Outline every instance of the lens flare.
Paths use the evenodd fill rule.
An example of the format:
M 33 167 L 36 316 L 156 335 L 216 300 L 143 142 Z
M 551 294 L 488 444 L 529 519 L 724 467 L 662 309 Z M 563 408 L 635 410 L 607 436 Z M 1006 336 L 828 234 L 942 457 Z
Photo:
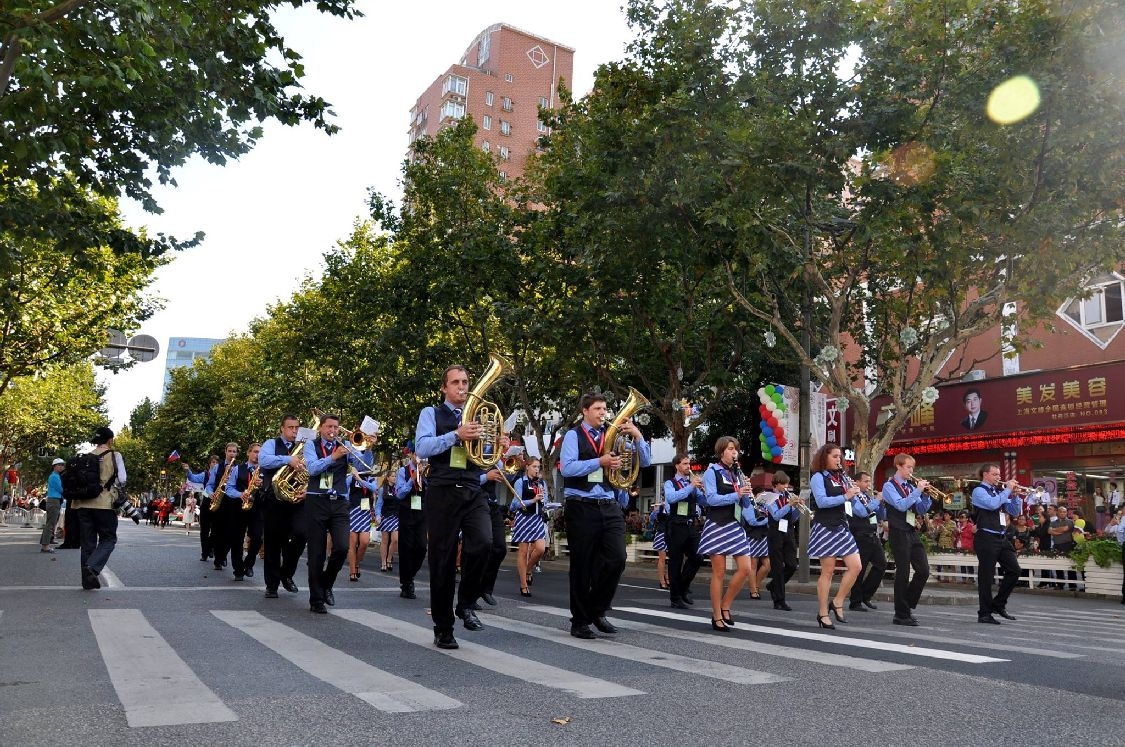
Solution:
M 1030 77 L 1021 75 L 1012 78 L 998 85 L 989 96 L 986 109 L 988 117 L 994 122 L 1001 125 L 1013 124 L 1022 120 L 1034 113 L 1038 107 L 1041 99 L 1038 87 Z

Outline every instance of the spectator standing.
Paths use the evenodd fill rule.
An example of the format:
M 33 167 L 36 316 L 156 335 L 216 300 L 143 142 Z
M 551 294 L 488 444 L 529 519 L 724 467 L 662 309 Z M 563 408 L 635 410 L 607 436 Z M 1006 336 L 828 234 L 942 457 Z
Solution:
M 55 553 L 51 546 L 60 515 L 62 502 L 62 488 L 61 473 L 65 467 L 65 461 L 60 458 L 55 458 L 52 463 L 52 470 L 47 482 L 47 495 L 45 501 L 45 509 L 46 513 L 43 531 L 40 539 L 41 553 Z

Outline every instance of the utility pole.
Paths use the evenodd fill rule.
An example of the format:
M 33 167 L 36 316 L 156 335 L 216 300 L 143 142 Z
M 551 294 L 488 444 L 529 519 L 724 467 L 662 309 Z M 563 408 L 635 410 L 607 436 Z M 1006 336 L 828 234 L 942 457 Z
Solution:
M 805 362 L 811 355 L 812 300 L 808 272 L 808 263 L 812 261 L 811 212 L 811 190 L 806 186 L 804 213 L 803 273 L 801 311 L 801 342 L 804 358 L 800 366 L 799 383 L 799 448 L 798 452 L 800 493 L 806 504 L 811 506 L 810 472 L 811 452 L 811 369 Z M 798 546 L 799 557 L 798 580 L 804 584 L 810 580 L 810 563 L 808 555 L 808 545 L 810 526 L 808 514 L 802 511 L 799 521 Z

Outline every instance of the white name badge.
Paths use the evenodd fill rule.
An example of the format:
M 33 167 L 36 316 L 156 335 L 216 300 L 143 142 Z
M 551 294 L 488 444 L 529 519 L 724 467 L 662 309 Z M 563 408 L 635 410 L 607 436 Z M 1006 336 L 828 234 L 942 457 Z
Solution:
M 878 523 L 878 519 L 876 515 L 872 513 L 869 517 L 869 523 L 872 525 L 877 525 Z
M 420 495 L 411 496 L 410 503 L 410 510 L 422 510 L 422 499 Z
M 734 504 L 735 514 L 735 521 L 737 522 L 741 521 L 742 512 L 740 504 Z
M 785 533 L 787 532 L 789 527 L 789 523 L 788 519 L 782 519 L 778 521 L 778 531 Z
M 1005 511 L 1001 510 L 999 516 L 1000 524 L 1002 528 L 1008 526 L 1008 515 Z
M 906 521 L 911 527 L 916 527 L 916 516 L 915 511 L 911 510 L 906 512 Z
M 676 504 L 676 512 L 677 516 L 686 517 L 688 514 L 689 505 L 687 501 L 681 501 Z
M 362 511 L 366 512 L 370 510 L 370 499 L 365 497 L 361 499 L 361 503 L 360 507 Z
M 589 483 L 601 483 L 603 480 L 603 470 L 600 466 L 598 469 L 588 474 L 587 479 Z
M 844 510 L 847 517 L 853 517 L 854 513 L 853 504 L 849 501 L 844 502 Z
M 320 489 L 326 491 L 330 491 L 333 486 L 332 473 L 326 472 L 320 476 L 319 485 Z

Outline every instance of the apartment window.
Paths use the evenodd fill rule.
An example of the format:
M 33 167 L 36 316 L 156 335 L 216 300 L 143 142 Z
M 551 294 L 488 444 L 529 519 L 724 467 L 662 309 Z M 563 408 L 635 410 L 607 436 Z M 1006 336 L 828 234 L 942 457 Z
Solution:
M 510 97 L 504 97 L 502 100 L 502 107 L 504 111 L 512 111 L 513 107 L 512 101 Z
M 503 170 L 502 170 L 500 171 L 499 172 L 499 177 L 502 182 L 507 180 L 507 172 Z
M 493 92 L 489 91 L 485 91 L 485 104 L 488 106 L 493 106 L 493 102 L 494 98 Z
M 442 95 L 451 92 L 461 96 L 467 95 L 468 80 L 463 77 L 455 75 L 448 75 L 443 85 Z
M 544 109 L 549 108 L 549 102 L 547 97 L 539 97 L 539 108 Z
M 484 140 L 481 147 L 484 152 L 489 152 L 491 151 L 491 147 L 490 142 L 486 140 L 485 142 Z
M 538 132 L 543 133 L 547 133 L 548 131 L 547 125 L 541 121 L 537 121 L 537 128 Z
M 1087 288 L 1090 297 L 1068 299 L 1058 311 L 1059 315 L 1101 347 L 1105 349 L 1125 326 L 1125 279 L 1117 272 L 1095 278 Z
M 499 153 L 501 160 L 509 160 L 510 154 L 509 156 L 509 151 L 508 147 L 504 146 L 499 146 Z
M 505 120 L 500 120 L 500 131 L 502 135 L 511 135 L 511 126 L 509 122 Z
M 483 115 L 482 120 L 482 128 L 486 130 L 490 130 L 492 126 L 492 117 L 489 115 Z
M 463 102 L 447 101 L 442 105 L 441 112 L 441 117 L 443 120 L 447 118 L 459 119 L 465 115 L 465 106 Z
M 490 55 L 490 50 L 491 34 L 486 34 L 481 38 L 478 50 L 478 56 L 477 67 L 483 67 L 488 60 Z
M 513 75 L 509 73 L 510 74 L 505 74 L 505 81 L 510 83 L 514 81 Z

